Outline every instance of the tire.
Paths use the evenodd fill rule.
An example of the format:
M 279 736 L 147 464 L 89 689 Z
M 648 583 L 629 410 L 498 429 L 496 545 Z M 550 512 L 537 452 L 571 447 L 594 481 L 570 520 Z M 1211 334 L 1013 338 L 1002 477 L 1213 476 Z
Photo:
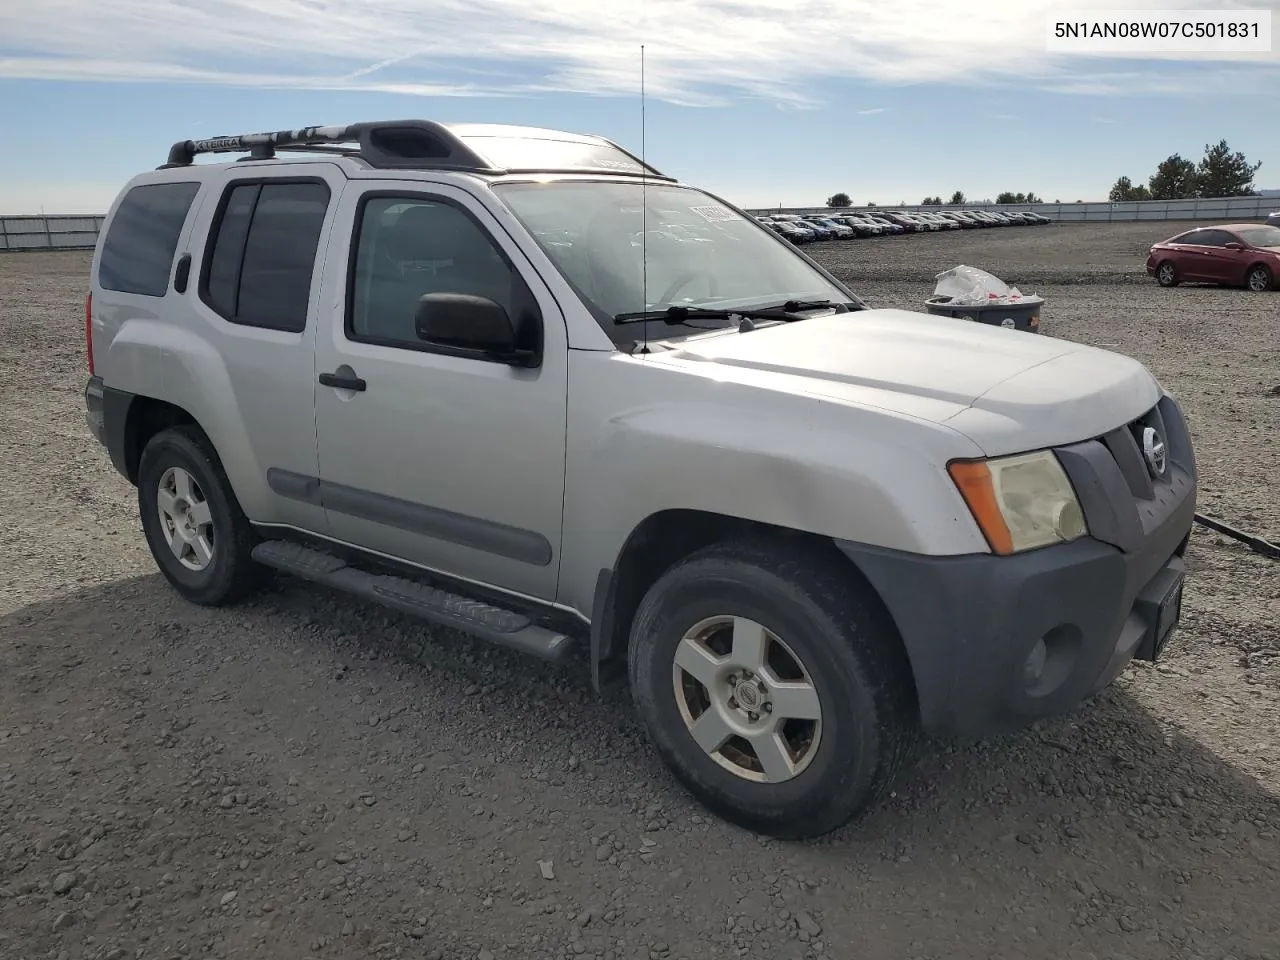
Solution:
M 240 507 L 224 471 L 207 437 L 195 426 L 181 426 L 158 432 L 144 447 L 138 470 L 138 497 L 140 517 L 148 545 L 161 572 L 182 597 L 199 605 L 216 606 L 232 603 L 248 595 L 266 579 L 267 571 L 251 559 L 250 553 L 257 539 Z M 179 524 L 184 532 L 176 535 L 182 557 L 169 545 Z M 161 502 L 168 503 L 168 513 L 162 517 Z M 174 520 L 179 514 L 189 525 Z
M 1176 287 L 1180 282 L 1180 278 L 1176 266 L 1170 261 L 1164 261 L 1157 265 L 1155 273 L 1156 279 L 1158 284 L 1163 287 Z
M 1272 289 L 1274 281 L 1273 273 L 1266 265 L 1256 264 L 1251 267 L 1246 275 L 1245 286 L 1252 292 L 1266 292 Z
M 723 819 L 754 832 L 784 839 L 819 837 L 843 825 L 882 798 L 914 751 L 918 735 L 918 715 L 910 672 L 897 631 L 870 590 L 832 556 L 804 545 L 741 541 L 712 546 L 689 557 L 663 575 L 642 599 L 632 627 L 628 661 L 633 697 L 656 750 L 677 779 L 700 802 Z M 719 717 L 730 716 L 756 734 L 775 721 L 763 703 L 779 697 L 778 679 L 800 681 L 790 689 L 792 707 L 774 706 L 779 717 L 791 716 L 784 729 L 795 751 L 764 751 L 773 758 L 768 765 L 742 740 L 730 739 L 710 754 L 694 740 L 692 721 L 709 722 L 713 730 Z M 762 627 L 771 634 L 763 690 L 752 681 L 734 688 L 724 682 L 724 672 L 735 659 L 731 638 L 738 623 Z M 675 664 L 680 649 L 682 665 L 692 663 L 719 691 L 720 707 L 710 705 L 709 690 Z M 819 723 L 794 716 L 811 713 L 815 696 Z M 796 699 L 807 679 L 814 695 Z M 729 651 L 719 664 L 705 654 Z M 745 712 L 753 703 L 759 710 L 755 722 Z M 701 623 L 700 642 L 688 637 Z M 743 637 L 759 635 L 744 625 Z M 770 781 L 769 768 L 782 774 Z M 704 710 L 693 714 L 700 697 Z

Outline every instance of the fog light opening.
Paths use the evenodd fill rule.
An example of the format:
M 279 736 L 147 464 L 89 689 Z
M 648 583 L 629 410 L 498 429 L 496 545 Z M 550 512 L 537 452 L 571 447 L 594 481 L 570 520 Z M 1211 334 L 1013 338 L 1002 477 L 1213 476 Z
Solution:
M 1024 665 L 1024 684 L 1029 688 L 1035 687 L 1042 678 L 1048 657 L 1047 646 L 1043 638 L 1036 642 Z
M 1081 635 L 1079 629 L 1070 624 L 1061 624 L 1046 632 L 1032 647 L 1023 663 L 1023 681 L 1026 692 L 1033 697 L 1048 696 L 1060 688 L 1067 680 L 1071 673 L 1078 653 Z
M 1085 534 L 1087 529 L 1081 509 L 1078 503 L 1074 500 L 1061 503 L 1054 512 L 1054 531 L 1064 541 L 1074 540 Z

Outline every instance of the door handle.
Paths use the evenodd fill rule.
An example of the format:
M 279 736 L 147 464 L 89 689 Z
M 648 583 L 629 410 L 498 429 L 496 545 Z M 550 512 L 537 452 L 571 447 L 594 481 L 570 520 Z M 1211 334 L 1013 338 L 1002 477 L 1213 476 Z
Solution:
M 365 380 L 354 376 L 348 377 L 333 373 L 321 373 L 318 378 L 319 383 L 324 386 L 355 391 L 362 391 L 366 390 L 367 385 Z

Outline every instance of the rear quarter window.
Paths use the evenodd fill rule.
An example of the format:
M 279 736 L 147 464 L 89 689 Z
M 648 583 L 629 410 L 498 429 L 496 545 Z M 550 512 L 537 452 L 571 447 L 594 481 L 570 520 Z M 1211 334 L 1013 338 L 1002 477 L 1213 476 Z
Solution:
M 166 292 L 179 237 L 192 203 L 199 189 L 199 183 L 184 181 L 139 185 L 129 190 L 119 205 L 107 229 L 99 261 L 98 282 L 103 289 L 125 293 L 161 298 Z

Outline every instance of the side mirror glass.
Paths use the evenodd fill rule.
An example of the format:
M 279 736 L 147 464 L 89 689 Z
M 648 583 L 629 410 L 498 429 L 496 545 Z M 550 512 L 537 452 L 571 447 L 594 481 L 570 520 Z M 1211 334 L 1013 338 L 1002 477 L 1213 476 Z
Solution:
M 420 297 L 415 314 L 415 332 L 420 340 L 459 355 L 469 355 L 520 366 L 532 365 L 535 356 L 532 351 L 518 349 L 515 326 L 504 307 L 489 298 L 457 293 L 433 293 Z
M 1225 248 L 1236 251 L 1240 251 L 1246 249 L 1242 243 L 1232 241 L 1225 244 Z

